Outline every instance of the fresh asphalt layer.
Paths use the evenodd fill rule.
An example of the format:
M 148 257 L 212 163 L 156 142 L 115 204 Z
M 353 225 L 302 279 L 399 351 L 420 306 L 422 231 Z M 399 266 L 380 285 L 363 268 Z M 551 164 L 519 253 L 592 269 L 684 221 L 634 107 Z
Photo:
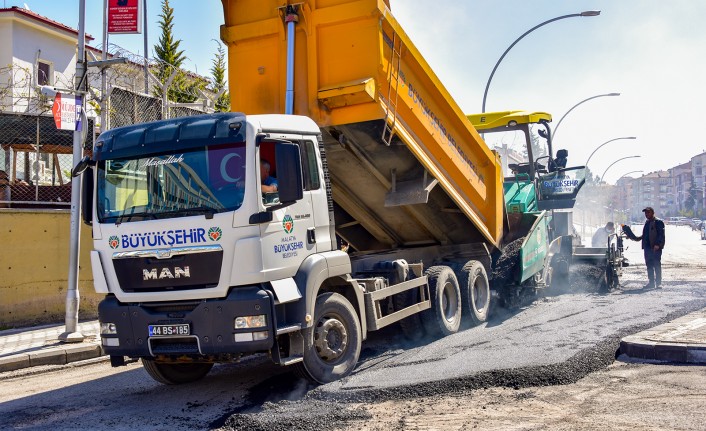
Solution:
M 481 326 L 469 329 L 440 340 L 418 343 L 414 346 L 398 343 L 390 350 L 377 353 L 374 340 L 368 350 L 353 376 L 340 382 L 329 385 L 340 390 L 350 390 L 378 387 L 386 388 L 453 378 L 500 368 L 517 368 L 531 365 L 546 365 L 563 361 L 577 352 L 594 345 L 601 338 L 614 337 L 617 332 L 645 325 L 661 311 L 661 319 L 678 310 L 681 303 L 689 293 L 676 294 L 670 288 L 639 293 L 644 296 L 635 304 L 632 297 L 626 297 L 639 312 L 628 318 L 620 318 L 621 301 L 606 301 L 591 295 L 574 295 L 570 298 L 546 298 L 519 311 L 513 316 L 509 311 L 502 311 L 500 316 Z M 45 365 L 59 365 L 95 358 L 103 355 L 97 334 L 98 321 L 80 323 L 79 329 L 86 338 L 81 343 L 64 343 L 58 340 L 64 326 L 46 326 L 41 328 L 0 331 L 0 372 Z M 632 358 L 683 363 L 706 363 L 706 308 L 671 321 L 622 338 L 619 352 Z M 623 293 L 633 295 L 627 291 L 613 294 L 612 299 Z M 589 324 L 591 331 L 583 330 Z
M 415 346 L 398 345 L 391 348 L 384 344 L 360 364 L 350 377 L 321 387 L 317 392 L 337 398 L 344 398 L 356 392 L 384 391 L 389 393 L 392 388 L 406 387 L 411 392 L 416 392 L 413 387 L 422 385 L 428 391 L 432 382 L 447 382 L 439 386 L 448 390 L 452 387 L 496 385 L 499 379 L 515 380 L 505 375 L 550 366 L 549 373 L 560 373 L 551 367 L 564 366 L 572 368 L 572 361 L 582 361 L 586 355 L 605 356 L 606 365 L 615 358 L 622 338 L 633 335 L 629 340 L 631 346 L 640 345 L 640 332 L 706 307 L 706 282 L 665 285 L 664 289 L 646 290 L 638 288 L 638 281 L 624 289 L 603 295 L 574 293 L 545 298 L 514 312 L 497 313 L 495 318 L 487 323 L 438 340 Z M 595 368 L 589 367 L 584 371 L 577 368 L 558 380 L 576 380 Z M 689 345 L 673 343 L 672 349 L 687 351 Z M 659 359 L 659 355 L 669 351 L 656 348 L 652 359 Z M 639 358 L 639 351 L 633 348 L 629 353 Z M 644 338 L 644 344 L 653 344 L 657 341 Z M 532 383 L 542 385 L 544 376 Z M 684 319 L 699 319 L 702 313 Z M 665 360 L 676 357 L 671 352 Z

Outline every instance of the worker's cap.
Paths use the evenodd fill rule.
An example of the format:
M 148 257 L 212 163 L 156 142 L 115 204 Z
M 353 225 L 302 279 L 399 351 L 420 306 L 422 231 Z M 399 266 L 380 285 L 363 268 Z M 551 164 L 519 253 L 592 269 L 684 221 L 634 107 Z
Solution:
M 645 207 L 642 211 L 643 212 L 654 212 L 654 209 L 653 208 L 648 206 L 649 207 Z

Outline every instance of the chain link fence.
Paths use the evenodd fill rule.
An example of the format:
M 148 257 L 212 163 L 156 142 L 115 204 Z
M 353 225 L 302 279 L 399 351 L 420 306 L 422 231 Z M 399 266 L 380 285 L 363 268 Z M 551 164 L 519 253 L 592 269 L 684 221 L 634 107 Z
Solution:
M 177 106 L 172 106 L 168 103 L 168 112 L 164 113 L 163 103 L 162 99 L 157 97 L 134 92 L 128 89 L 121 88 L 116 86 L 111 88 L 108 100 L 108 121 L 106 130 L 144 122 L 154 121 L 163 119 L 197 115 L 207 113 L 206 109 L 198 109 L 189 107 Z
M 71 198 L 71 178 L 70 173 L 73 163 L 73 131 L 57 130 L 52 116 L 8 113 L 0 113 L 0 145 L 2 152 L 0 159 L 0 207 L 10 208 L 55 207 L 69 207 Z M 88 154 L 92 151 L 94 138 L 93 133 L 87 133 L 84 148 L 84 154 Z M 93 120 L 89 118 L 87 130 L 93 130 Z
M 155 97 L 149 96 L 118 87 L 113 87 L 110 91 L 108 101 L 108 108 L 109 112 L 106 130 L 144 122 L 154 121 L 162 119 L 163 108 L 161 99 Z
M 41 95 L 31 68 L 10 65 L 0 67 L 0 174 L 0 208 L 70 208 L 73 158 L 73 130 L 57 130 L 51 110 L 52 98 Z M 89 120 L 85 126 L 84 155 L 91 155 L 97 134 L 96 123 L 100 123 L 100 112 L 106 112 L 104 130 L 146 122 L 213 112 L 212 106 L 220 96 L 207 88 L 208 81 L 202 77 L 186 74 L 180 87 L 173 83 L 169 88 L 157 82 L 149 81 L 148 94 L 139 92 L 145 88 L 143 58 L 119 49 L 113 54 L 126 57 L 129 62 L 106 69 L 105 86 L 105 97 L 101 96 L 101 74 L 89 71 L 87 78 L 89 90 L 83 105 Z M 150 73 L 160 70 L 168 76 L 185 73 L 171 66 L 152 62 L 149 66 Z M 74 77 L 54 73 L 53 84 L 65 88 L 73 88 Z M 202 103 L 177 103 L 156 95 L 171 92 L 184 99 Z

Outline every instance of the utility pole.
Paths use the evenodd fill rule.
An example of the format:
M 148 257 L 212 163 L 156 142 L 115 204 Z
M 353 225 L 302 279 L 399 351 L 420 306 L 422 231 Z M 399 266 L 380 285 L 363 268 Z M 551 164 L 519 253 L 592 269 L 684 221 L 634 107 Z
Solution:
M 78 288 L 78 276 L 80 241 L 80 190 L 81 178 L 74 178 L 71 183 L 70 244 L 68 286 L 66 300 L 65 324 L 66 328 L 65 332 L 59 335 L 59 340 L 65 342 L 83 342 L 84 336 L 78 330 L 79 293 Z M 78 48 L 76 64 L 75 91 L 83 97 L 82 106 L 82 114 L 86 94 L 83 90 L 85 86 L 84 80 L 86 71 L 85 54 L 85 0 L 79 0 L 79 9 Z M 77 165 L 83 156 L 83 131 L 76 129 L 73 133 L 73 166 Z M 88 128 L 85 120 L 82 128 Z M 86 118 L 81 114 L 81 120 Z

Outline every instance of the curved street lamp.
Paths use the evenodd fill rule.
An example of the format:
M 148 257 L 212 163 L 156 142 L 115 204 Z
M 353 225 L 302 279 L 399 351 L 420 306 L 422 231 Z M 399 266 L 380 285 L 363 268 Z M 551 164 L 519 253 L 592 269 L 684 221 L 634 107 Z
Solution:
M 577 107 L 582 104 L 593 99 L 603 97 L 616 96 L 620 96 L 620 93 L 614 93 L 610 93 L 597 95 L 590 97 L 579 102 L 569 109 L 560 119 L 557 124 L 554 128 L 553 134 L 552 141 L 555 141 L 557 131 L 561 123 L 565 117 Z
M 628 156 L 618 159 L 608 166 L 601 177 L 600 183 L 601 182 L 602 184 L 605 175 L 610 168 L 611 167 L 620 161 L 627 159 L 634 158 L 638 158 L 642 156 L 638 155 L 634 155 L 632 156 Z
M 558 20 L 574 17 L 588 17 L 600 15 L 600 11 L 584 11 L 584 12 L 560 16 L 540 23 L 523 34 L 512 43 L 505 51 L 496 63 L 490 75 L 485 88 L 482 105 L 482 113 L 485 113 L 487 95 L 490 83 L 500 63 L 511 49 L 523 38 L 533 31 L 545 25 Z
M 605 142 L 600 145 L 594 149 L 592 153 L 589 156 L 587 160 L 584 165 L 585 166 L 587 167 L 590 160 L 597 150 L 609 143 L 614 141 L 619 140 L 627 139 L 632 140 L 636 139 L 636 137 L 632 136 L 628 137 L 621 137 L 612 139 Z

